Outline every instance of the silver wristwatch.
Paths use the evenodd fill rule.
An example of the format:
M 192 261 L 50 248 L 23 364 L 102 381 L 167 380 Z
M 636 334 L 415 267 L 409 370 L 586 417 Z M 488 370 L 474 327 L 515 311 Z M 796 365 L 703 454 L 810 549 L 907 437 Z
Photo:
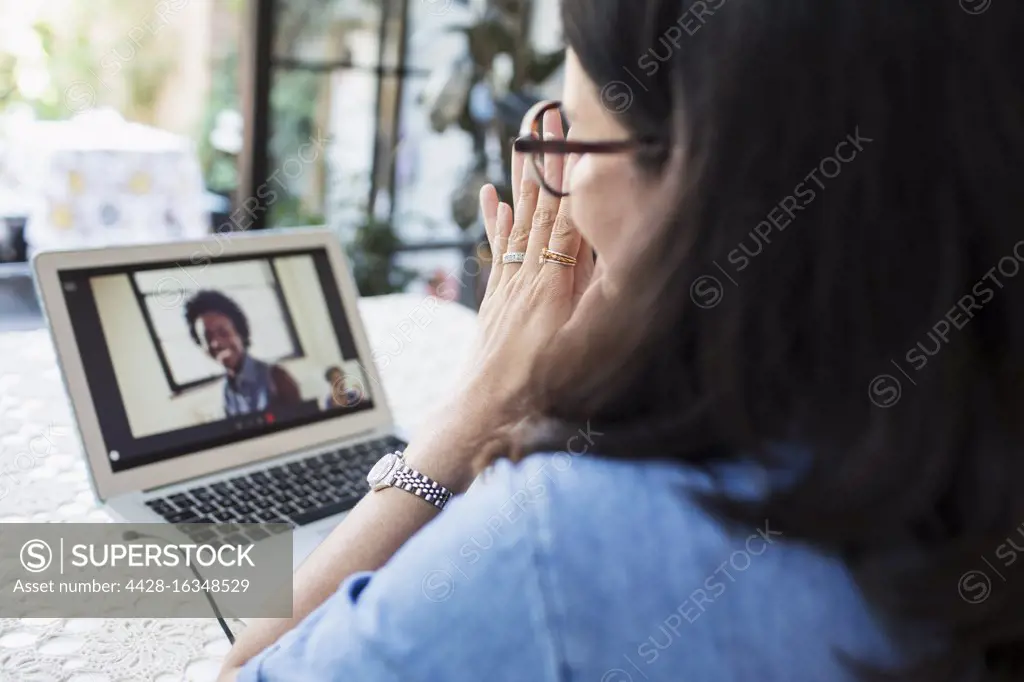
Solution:
M 452 495 L 451 491 L 435 481 L 409 467 L 405 462 L 402 452 L 397 451 L 385 455 L 377 462 L 368 474 L 367 480 L 372 491 L 377 491 L 390 487 L 398 488 L 411 493 L 434 505 L 439 510 L 443 510 L 446 504 Z

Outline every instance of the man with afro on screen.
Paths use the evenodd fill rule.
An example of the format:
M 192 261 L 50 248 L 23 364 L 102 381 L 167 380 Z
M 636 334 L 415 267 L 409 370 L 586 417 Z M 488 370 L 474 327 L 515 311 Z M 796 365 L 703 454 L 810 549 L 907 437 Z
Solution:
M 250 344 L 250 330 L 247 318 L 236 302 L 218 291 L 203 290 L 196 293 L 186 304 L 185 317 L 193 340 L 226 370 L 224 388 L 224 408 L 226 416 L 231 417 L 301 403 L 301 398 L 297 383 L 287 371 L 278 365 L 264 362 L 251 356 L 248 352 Z

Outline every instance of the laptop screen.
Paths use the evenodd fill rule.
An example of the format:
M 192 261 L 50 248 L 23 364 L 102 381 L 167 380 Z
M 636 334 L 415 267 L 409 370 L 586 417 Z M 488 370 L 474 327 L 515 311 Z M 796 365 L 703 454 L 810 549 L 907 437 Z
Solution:
M 373 408 L 368 376 L 360 363 L 327 251 L 317 249 L 285 252 L 187 261 L 61 271 L 60 280 L 111 466 L 114 472 Z

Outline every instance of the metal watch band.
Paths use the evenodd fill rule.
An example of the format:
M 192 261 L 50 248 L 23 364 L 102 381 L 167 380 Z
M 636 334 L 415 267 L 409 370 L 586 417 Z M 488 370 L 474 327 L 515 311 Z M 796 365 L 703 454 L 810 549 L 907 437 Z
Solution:
M 452 495 L 451 491 L 433 480 L 402 463 L 395 471 L 391 485 L 411 493 L 434 505 L 438 510 L 443 510 L 446 504 Z

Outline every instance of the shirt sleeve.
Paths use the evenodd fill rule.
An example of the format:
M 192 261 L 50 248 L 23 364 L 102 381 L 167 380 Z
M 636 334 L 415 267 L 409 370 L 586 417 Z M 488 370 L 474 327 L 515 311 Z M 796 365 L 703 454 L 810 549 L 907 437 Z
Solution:
M 466 495 L 453 501 L 447 509 L 406 543 L 379 572 L 351 575 L 333 596 L 275 644 L 247 663 L 237 678 L 242 682 L 297 680 L 406 682 L 425 681 L 555 682 L 558 668 L 554 635 L 550 631 L 533 542 L 539 517 L 531 507 L 539 502 L 529 493 L 531 482 L 517 479 L 515 466 L 502 461 L 487 478 Z

